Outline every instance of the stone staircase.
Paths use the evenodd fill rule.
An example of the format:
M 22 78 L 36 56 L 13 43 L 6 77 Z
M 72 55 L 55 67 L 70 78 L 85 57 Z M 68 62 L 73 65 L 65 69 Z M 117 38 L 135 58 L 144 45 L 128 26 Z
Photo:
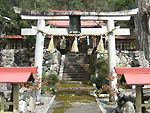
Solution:
M 90 76 L 89 65 L 89 56 L 85 54 L 67 54 L 65 58 L 64 67 L 63 77 L 62 80 L 65 81 L 86 81 L 90 80 Z
M 96 89 L 90 84 L 90 80 L 89 61 L 89 56 L 84 54 L 67 54 L 65 57 L 63 74 L 62 79 L 61 81 L 56 84 L 56 98 L 53 105 L 52 105 L 47 113 L 70 113 L 78 113 L 76 112 L 83 113 L 101 113 L 97 104 L 97 102 L 94 95 L 93 95 Z

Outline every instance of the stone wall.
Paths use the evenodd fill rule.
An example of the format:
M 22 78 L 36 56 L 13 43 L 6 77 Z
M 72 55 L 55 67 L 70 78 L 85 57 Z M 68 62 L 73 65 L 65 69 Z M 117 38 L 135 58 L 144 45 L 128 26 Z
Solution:
M 0 53 L 0 57 L 1 63 L 0 61 L 0 66 L 9 67 L 16 65 L 14 63 L 14 50 L 12 49 L 7 50 L 9 49 L 4 49 L 6 50 L 1 50 Z
M 27 66 L 31 66 L 32 64 L 33 62 L 34 64 L 34 59 L 33 61 L 34 57 L 34 49 L 18 49 L 20 50 L 15 50 L 14 55 L 14 62 L 16 65 L 17 66 L 23 67 Z
M 145 56 L 143 51 L 117 51 L 116 61 L 117 65 L 117 66 L 124 67 L 149 67 L 149 63 L 148 60 L 146 60 Z
M 143 51 L 117 51 L 116 54 L 116 65 L 122 67 L 149 67 L 149 61 L 146 59 Z M 97 52 L 97 58 L 105 57 L 105 59 L 108 59 L 108 55 L 107 50 L 105 53 Z
M 18 66 L 22 67 L 34 65 L 34 50 L 24 49 L 15 50 L 13 49 L 4 49 L 6 50 L 1 50 L 0 53 L 0 57 L 1 63 L 0 61 L 0 66 L 9 67 L 16 66 L 14 67 Z M 55 49 L 51 52 L 50 52 L 46 50 L 44 50 L 43 63 L 43 71 L 45 72 L 52 71 L 56 71 L 58 74 L 59 70 L 61 58 L 61 55 L 59 51 L 56 49 Z
M 43 63 L 43 72 L 47 73 L 51 71 L 55 71 L 55 72 L 59 73 L 60 66 L 61 60 L 61 53 L 56 49 L 55 49 L 51 52 L 50 52 L 46 50 L 44 50 Z

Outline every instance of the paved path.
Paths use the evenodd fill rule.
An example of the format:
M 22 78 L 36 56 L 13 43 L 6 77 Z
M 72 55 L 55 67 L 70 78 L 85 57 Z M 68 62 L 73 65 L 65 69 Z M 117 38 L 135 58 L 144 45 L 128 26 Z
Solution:
M 73 104 L 72 102 L 72 107 L 68 109 L 67 109 L 65 113 L 100 113 L 99 107 L 98 107 L 97 103 L 93 102 L 86 103 L 74 102 Z
M 47 113 L 101 113 L 98 105 L 97 102 L 96 102 L 94 97 L 88 94 L 84 94 L 84 92 L 82 95 L 82 92 L 78 93 L 80 92 L 75 93 L 74 92 L 67 94 L 67 93 L 56 95 L 56 97 L 54 101 L 54 102 L 50 108 Z

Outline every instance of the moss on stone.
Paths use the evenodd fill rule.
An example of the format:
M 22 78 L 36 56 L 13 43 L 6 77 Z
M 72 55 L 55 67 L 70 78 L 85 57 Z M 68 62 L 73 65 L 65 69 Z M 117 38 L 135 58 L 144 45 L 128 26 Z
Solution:
M 54 109 L 53 113 L 63 113 L 67 110 L 65 109 L 68 109 L 73 106 L 71 104 L 69 101 L 61 101 L 57 103 L 57 107 Z
M 71 105 L 69 101 L 64 101 L 66 102 L 62 101 L 56 104 L 61 105 L 65 105 L 70 106 Z
M 72 106 L 58 106 L 60 107 L 56 107 L 53 112 L 54 113 L 64 113 L 66 110 L 67 109 L 71 107 Z
M 68 94 L 57 96 L 56 99 L 58 99 L 60 101 L 68 101 L 73 102 L 77 101 L 80 102 L 78 101 L 82 102 L 83 100 L 94 101 L 95 103 L 96 99 L 92 96 L 87 94 L 88 95 L 84 94 L 77 93 L 75 94 Z
M 89 94 L 89 90 L 90 92 L 93 87 L 89 85 L 85 84 L 65 84 L 57 83 L 57 87 L 60 88 L 71 88 L 71 90 L 57 90 L 56 95 L 56 99 L 57 103 L 55 108 L 54 109 L 53 113 L 63 113 L 68 109 L 72 107 L 72 103 L 77 102 L 84 103 L 88 103 L 92 101 L 92 102 L 96 102 L 96 101 L 95 97 Z M 85 88 L 89 89 L 87 90 L 79 90 L 75 88 L 82 88 L 80 87 Z
M 57 87 L 62 88 L 77 87 L 82 87 L 89 88 L 93 88 L 93 86 L 86 84 L 65 84 L 57 83 Z

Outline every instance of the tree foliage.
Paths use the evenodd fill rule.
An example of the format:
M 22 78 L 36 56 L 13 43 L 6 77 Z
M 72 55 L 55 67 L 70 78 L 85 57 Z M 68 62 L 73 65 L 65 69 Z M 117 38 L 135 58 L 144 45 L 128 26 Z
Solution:
M 49 9 L 66 10 L 73 10 L 90 11 L 94 11 L 98 12 L 103 11 L 114 11 L 121 10 L 130 9 L 134 7 L 134 0 L 0 0 L 0 33 L 7 34 L 20 34 L 20 28 L 23 27 L 29 27 L 35 23 L 36 22 L 30 21 L 31 22 L 25 21 L 20 19 L 19 15 L 15 14 L 13 10 L 13 8 L 14 6 L 19 7 L 25 9 L 30 9 L 42 11 L 49 11 Z

